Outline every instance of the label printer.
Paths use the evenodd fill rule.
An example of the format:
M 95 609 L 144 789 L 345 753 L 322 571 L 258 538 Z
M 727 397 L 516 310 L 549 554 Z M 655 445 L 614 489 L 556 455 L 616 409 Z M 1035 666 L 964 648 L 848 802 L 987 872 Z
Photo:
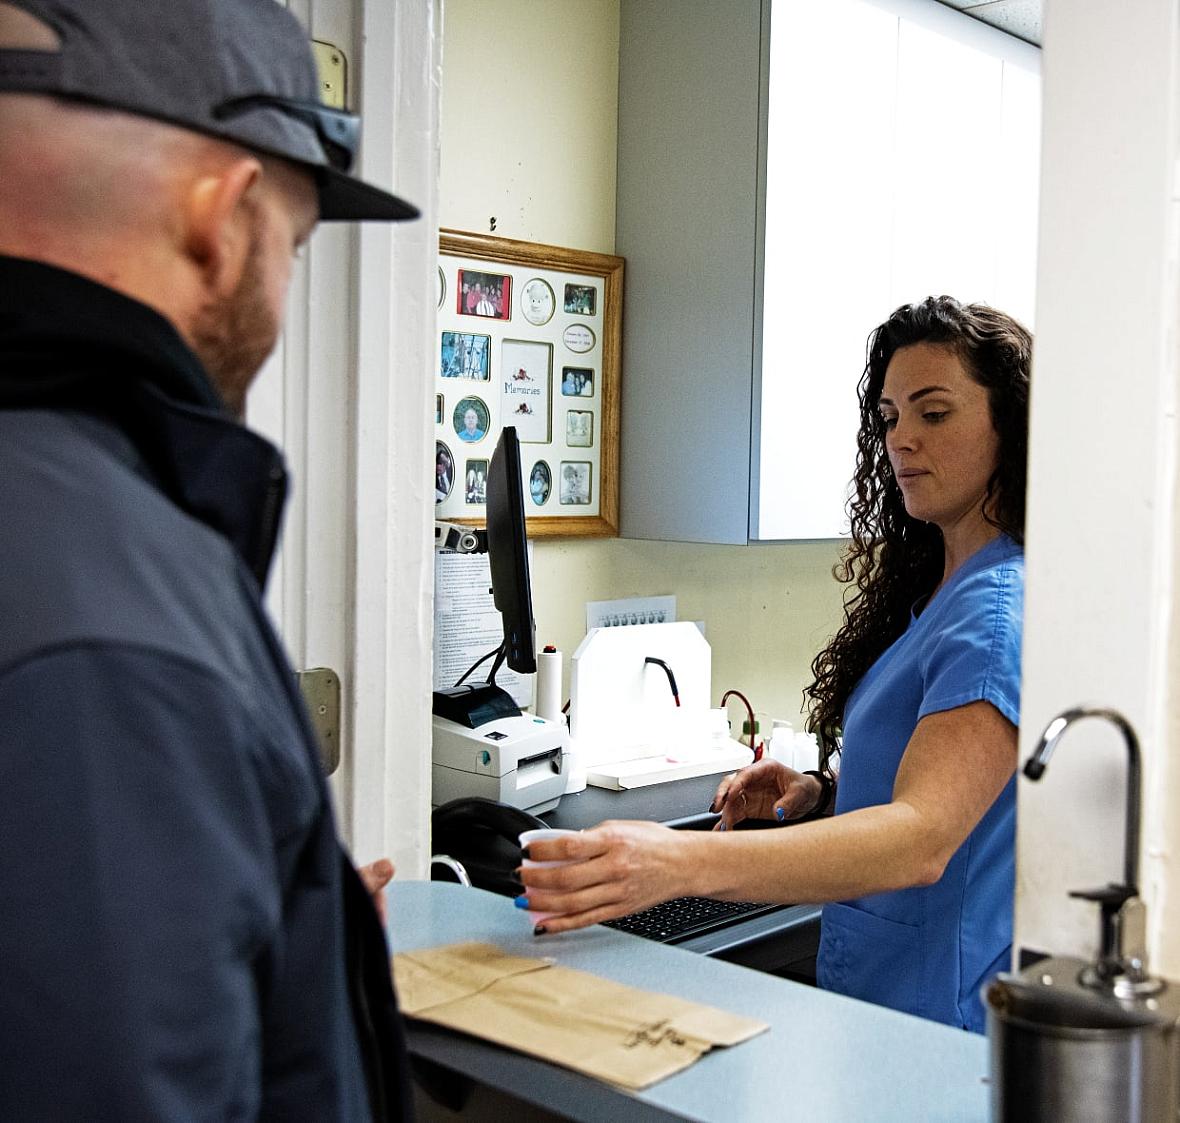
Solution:
M 553 809 L 566 788 L 569 736 L 564 721 L 553 721 L 521 712 L 507 692 L 491 683 L 474 683 L 433 693 L 432 804 L 437 807 L 456 799 L 480 796 L 536 814 Z

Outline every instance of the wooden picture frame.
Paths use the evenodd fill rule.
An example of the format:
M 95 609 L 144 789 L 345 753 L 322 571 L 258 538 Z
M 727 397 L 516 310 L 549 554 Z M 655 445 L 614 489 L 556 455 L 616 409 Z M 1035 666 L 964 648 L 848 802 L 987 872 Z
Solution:
M 467 478 L 466 461 L 489 460 L 503 426 L 516 423 L 521 444 L 528 536 L 616 536 L 618 532 L 620 381 L 623 258 L 442 228 L 439 240 L 438 359 L 435 390 L 444 400 L 436 412 L 436 442 L 446 448 L 458 480 Z M 470 502 L 471 488 L 436 488 L 437 519 L 483 526 L 483 504 Z M 481 362 L 455 363 L 456 336 L 491 338 Z M 488 377 L 455 376 L 455 370 L 483 371 L 483 362 L 491 363 Z

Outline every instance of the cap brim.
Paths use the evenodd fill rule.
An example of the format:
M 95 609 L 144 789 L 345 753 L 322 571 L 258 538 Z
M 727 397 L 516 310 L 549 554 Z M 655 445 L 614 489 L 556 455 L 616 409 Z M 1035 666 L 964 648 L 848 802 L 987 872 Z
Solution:
M 409 202 L 329 167 L 316 167 L 321 221 L 402 221 L 419 217 L 421 211 Z

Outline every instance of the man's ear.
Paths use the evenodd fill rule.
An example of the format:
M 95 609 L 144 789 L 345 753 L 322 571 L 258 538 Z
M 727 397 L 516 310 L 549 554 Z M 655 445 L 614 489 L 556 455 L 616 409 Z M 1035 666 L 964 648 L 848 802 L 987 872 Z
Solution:
M 262 164 L 253 156 L 242 156 L 214 172 L 204 174 L 191 181 L 184 199 L 184 250 L 202 277 L 211 296 L 222 297 L 232 294 L 240 281 L 250 249 L 255 225 L 256 193 L 251 190 L 262 177 Z

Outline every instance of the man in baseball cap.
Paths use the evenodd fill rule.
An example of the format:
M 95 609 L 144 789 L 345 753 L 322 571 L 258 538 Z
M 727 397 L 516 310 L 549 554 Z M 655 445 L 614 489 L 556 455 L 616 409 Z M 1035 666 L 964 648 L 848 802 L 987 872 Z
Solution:
M 315 740 L 260 597 L 278 532 L 287 477 L 278 451 L 240 424 L 247 388 L 278 337 L 293 257 L 320 219 L 401 220 L 418 214 L 410 203 L 348 175 L 360 136 L 356 117 L 321 106 L 310 44 L 296 19 L 273 0 L 0 0 L 0 543 L 0 773 L 4 795 L 0 884 L 0 1056 L 0 1119 L 388 1119 L 410 1114 L 409 1077 L 382 929 L 370 898 L 393 873 L 386 861 L 357 874 L 338 843 Z

